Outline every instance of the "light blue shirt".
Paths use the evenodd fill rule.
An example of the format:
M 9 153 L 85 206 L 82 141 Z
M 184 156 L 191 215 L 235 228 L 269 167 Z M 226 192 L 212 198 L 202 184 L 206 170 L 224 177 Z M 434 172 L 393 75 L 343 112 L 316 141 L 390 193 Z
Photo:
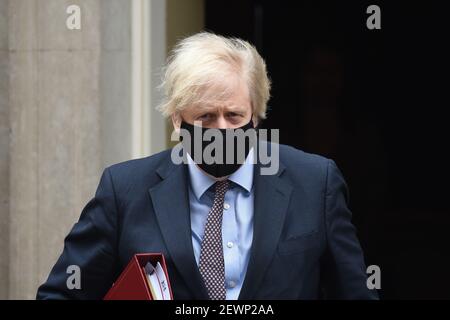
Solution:
M 234 173 L 228 178 L 231 182 L 228 190 L 225 195 L 222 228 L 222 235 L 225 269 L 226 300 L 237 300 L 245 277 L 249 260 L 253 234 L 254 191 L 253 190 L 253 148 L 249 154 L 244 164 Z M 188 164 L 190 181 L 189 194 L 192 237 L 192 242 L 196 261 L 198 266 L 200 257 L 201 243 L 208 214 L 213 203 L 214 195 L 214 187 L 212 187 L 216 181 L 199 169 L 188 155 Z

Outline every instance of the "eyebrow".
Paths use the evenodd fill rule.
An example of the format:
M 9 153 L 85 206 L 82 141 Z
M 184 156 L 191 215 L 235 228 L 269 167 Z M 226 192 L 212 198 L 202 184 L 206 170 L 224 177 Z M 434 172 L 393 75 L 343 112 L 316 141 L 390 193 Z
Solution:
M 221 107 L 219 103 L 202 103 L 195 107 L 196 111 L 195 113 L 200 113 L 213 111 L 211 109 L 219 108 Z M 225 112 L 245 112 L 246 108 L 245 106 L 236 105 L 227 105 L 229 106 L 224 106 Z

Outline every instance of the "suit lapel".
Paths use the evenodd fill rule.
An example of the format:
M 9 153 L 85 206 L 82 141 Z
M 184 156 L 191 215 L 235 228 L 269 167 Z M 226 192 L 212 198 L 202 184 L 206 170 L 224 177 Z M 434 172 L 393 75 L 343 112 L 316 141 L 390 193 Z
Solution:
M 190 289 L 196 299 L 208 299 L 207 292 L 202 280 L 196 263 L 192 245 L 189 198 L 188 197 L 187 172 L 184 165 L 176 165 L 169 160 L 156 171 L 163 180 L 158 184 L 149 190 L 156 215 L 165 243 L 176 268 L 184 279 L 186 284 Z
M 291 185 L 283 181 L 280 176 L 284 168 L 280 163 L 280 169 L 277 175 L 260 175 L 260 165 L 255 165 L 255 174 L 254 185 L 255 189 L 254 206 L 254 231 L 250 258 L 246 275 L 239 297 L 239 299 L 253 299 L 256 291 L 259 287 L 268 266 L 276 249 L 283 227 L 292 189 Z

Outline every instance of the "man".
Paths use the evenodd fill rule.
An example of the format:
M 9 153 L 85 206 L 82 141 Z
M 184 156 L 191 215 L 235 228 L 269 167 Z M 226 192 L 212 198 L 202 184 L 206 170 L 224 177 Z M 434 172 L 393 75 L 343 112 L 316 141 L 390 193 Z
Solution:
M 194 150 L 206 151 L 209 143 L 182 138 L 185 163 L 174 162 L 174 152 L 168 150 L 150 157 L 117 164 L 105 169 L 95 196 L 85 207 L 79 220 L 65 240 L 64 250 L 45 283 L 38 290 L 37 297 L 41 299 L 102 299 L 135 253 L 160 252 L 164 254 L 175 299 L 315 299 L 319 298 L 356 299 L 372 299 L 378 296 L 367 288 L 363 255 L 355 233 L 347 203 L 346 183 L 333 161 L 283 145 L 269 144 L 268 151 L 277 157 L 277 170 L 272 174 L 263 174 L 261 161 L 253 145 L 245 145 L 244 161 L 233 163 L 203 161 Z M 175 130 L 181 134 L 218 128 L 219 137 L 228 143 L 226 132 L 249 131 L 265 118 L 270 86 L 263 59 L 249 43 L 238 39 L 230 39 L 208 33 L 200 33 L 182 40 L 175 48 L 166 68 L 163 84 L 166 98 L 160 109 L 165 116 L 171 117 Z M 68 290 L 66 268 L 75 264 L 81 269 L 81 289 Z

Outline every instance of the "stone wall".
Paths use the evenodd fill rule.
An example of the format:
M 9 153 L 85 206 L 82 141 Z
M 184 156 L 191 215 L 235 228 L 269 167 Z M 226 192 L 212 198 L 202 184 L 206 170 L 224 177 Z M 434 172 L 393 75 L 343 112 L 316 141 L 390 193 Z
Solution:
M 118 0 L 9 0 L 0 0 L 0 208 L 1 212 L 0 229 L 0 250 L 2 257 L 0 264 L 0 298 L 33 299 L 38 285 L 44 281 L 63 248 L 63 239 L 77 220 L 83 207 L 93 195 L 104 167 L 113 163 L 129 159 L 131 155 L 130 80 L 130 2 Z M 69 30 L 66 26 L 66 7 L 75 3 L 81 7 L 81 30 Z

